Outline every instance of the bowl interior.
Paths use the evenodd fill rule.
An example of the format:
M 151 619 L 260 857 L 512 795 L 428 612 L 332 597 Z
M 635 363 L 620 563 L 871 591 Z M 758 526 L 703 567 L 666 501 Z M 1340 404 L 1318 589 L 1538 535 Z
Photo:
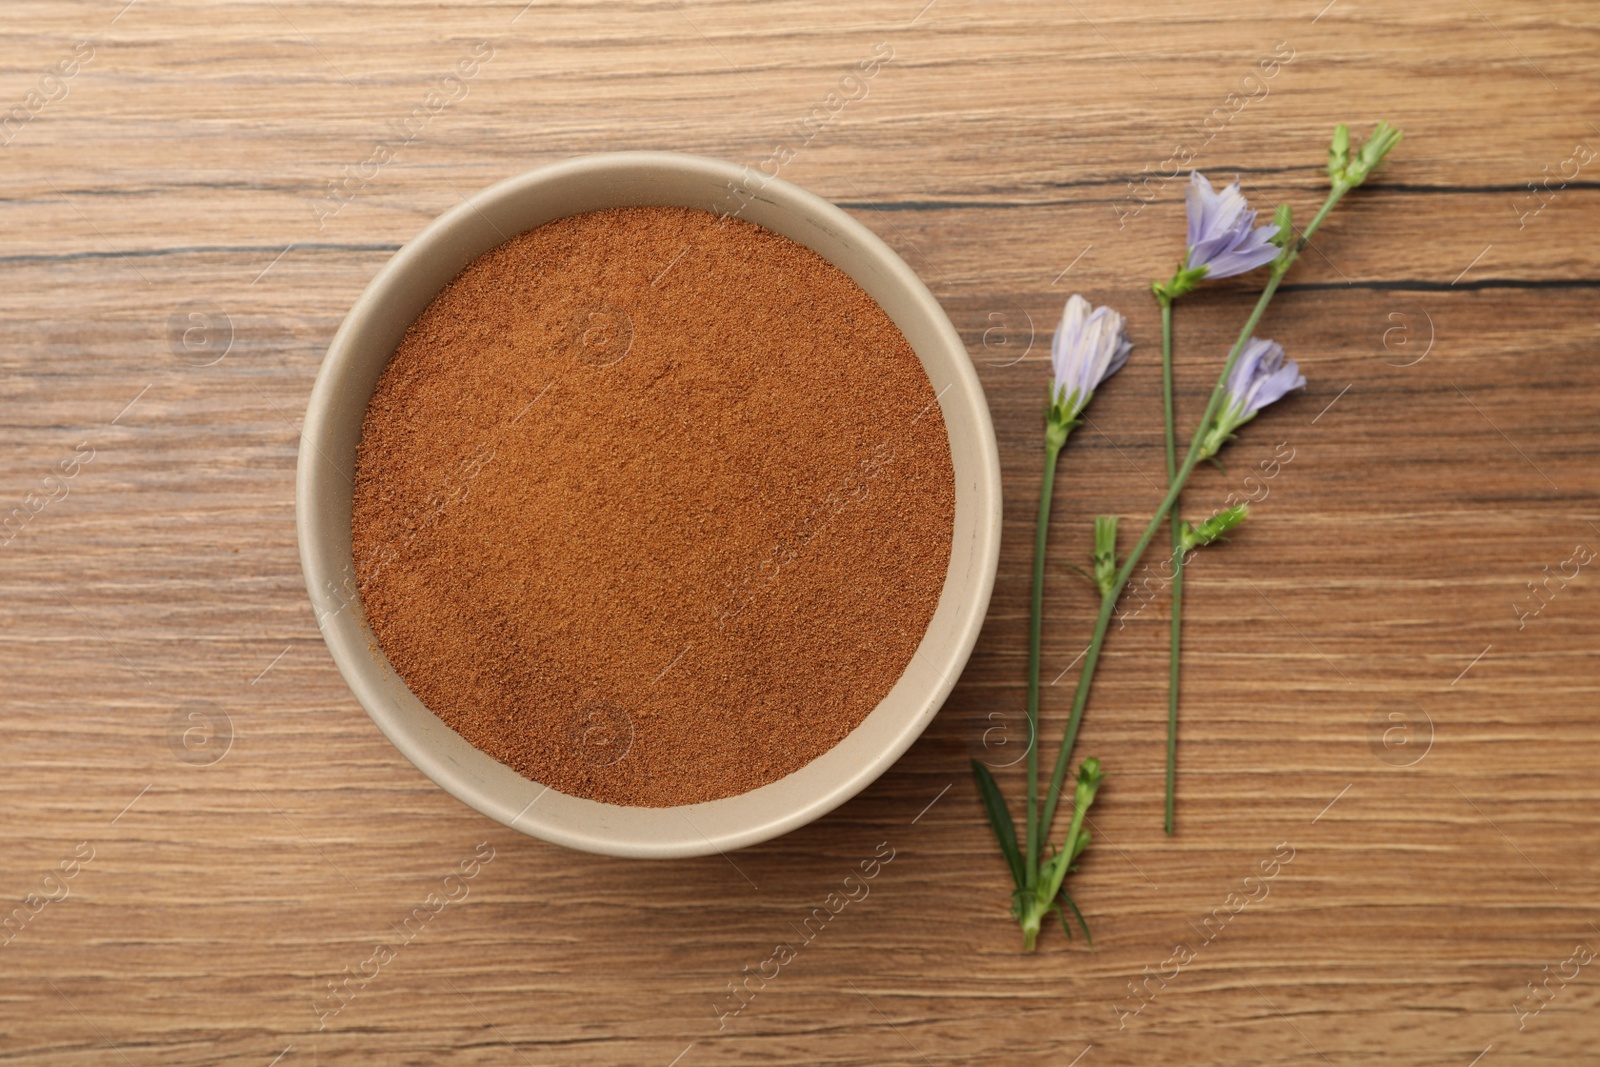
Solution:
M 562 845 L 600 853 L 647 858 L 697 855 L 730 850 L 774 837 L 822 815 L 862 790 L 898 758 L 930 722 L 967 660 L 986 611 L 997 563 L 1000 529 L 1000 481 L 997 451 L 988 409 L 963 343 L 926 287 L 891 249 L 843 211 L 793 185 L 732 163 L 670 153 L 614 153 L 571 160 L 518 176 L 482 191 L 438 218 L 387 262 L 357 301 L 330 345 L 308 407 L 297 473 L 297 523 L 303 566 L 317 621 L 342 675 L 378 727 L 419 769 L 460 800 L 510 827 Z M 737 215 L 806 245 L 846 272 L 883 307 L 914 348 L 934 388 L 948 431 L 957 488 L 952 557 L 935 615 L 912 661 L 888 695 L 842 743 L 784 779 L 738 796 L 672 808 L 623 807 L 562 794 L 525 778 L 467 742 L 426 708 L 389 665 L 363 615 L 352 565 L 352 493 L 356 455 L 366 404 L 405 330 L 450 280 L 472 260 L 510 237 L 557 218 L 606 207 L 681 205 Z

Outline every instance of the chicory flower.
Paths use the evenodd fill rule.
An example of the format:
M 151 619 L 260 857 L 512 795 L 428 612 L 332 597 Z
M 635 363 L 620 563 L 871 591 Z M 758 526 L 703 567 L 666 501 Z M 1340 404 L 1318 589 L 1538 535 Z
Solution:
M 1186 198 L 1188 221 L 1186 270 L 1204 268 L 1206 278 L 1224 278 L 1245 273 L 1271 262 L 1278 255 L 1279 249 L 1272 239 L 1280 232 L 1276 222 L 1254 228 L 1257 212 L 1249 210 L 1238 179 L 1218 193 L 1199 171 L 1193 171 Z
M 1222 407 L 1204 442 L 1201 455 L 1204 459 L 1214 456 L 1240 426 L 1254 418 L 1261 409 L 1280 399 L 1291 390 L 1305 387 L 1306 380 L 1293 359 L 1286 359 L 1283 347 L 1274 341 L 1251 337 L 1241 352 L 1229 376 Z
M 1100 384 L 1125 364 L 1133 344 L 1125 337 L 1126 321 L 1121 314 L 1106 306 L 1091 309 L 1089 302 L 1079 294 L 1073 294 L 1067 301 L 1052 341 L 1051 357 L 1054 375 L 1049 412 L 1050 426 L 1063 434 L 1077 424 L 1076 420 Z
M 1193 171 L 1186 195 L 1187 219 L 1187 250 L 1185 258 L 1171 281 L 1153 283 L 1152 288 L 1159 299 L 1168 302 L 1193 290 L 1203 278 L 1221 279 L 1245 273 L 1272 262 L 1280 253 L 1279 238 L 1285 226 L 1278 220 L 1259 227 L 1254 225 L 1258 213 L 1249 209 L 1238 179 L 1218 192 L 1199 171 Z

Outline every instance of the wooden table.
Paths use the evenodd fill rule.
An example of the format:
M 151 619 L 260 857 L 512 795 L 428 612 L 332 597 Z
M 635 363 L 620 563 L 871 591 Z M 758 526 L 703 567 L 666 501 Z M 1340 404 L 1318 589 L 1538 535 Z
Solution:
M 957 0 L 815 3 L 491 4 L 9 0 L 3 38 L 3 442 L 0 628 L 4 894 L 13 918 L 0 953 L 0 1061 L 34 1064 L 985 1064 L 1590 1063 L 1600 1058 L 1600 928 L 1595 568 L 1600 439 L 1599 20 L 1592 4 L 1503 0 L 978 4 Z M 347 308 L 393 250 L 466 193 L 537 164 L 607 148 L 679 149 L 757 164 L 778 144 L 796 149 L 782 175 L 844 205 L 904 255 L 942 300 L 970 346 L 996 417 L 1006 488 L 1005 544 L 987 627 L 954 696 L 924 738 L 870 790 L 811 828 L 725 858 L 645 864 L 581 855 L 525 838 L 463 808 L 396 754 L 354 702 L 322 645 L 302 586 L 292 518 L 297 430 L 322 353 Z M 1068 446 L 1047 600 L 1046 732 L 1052 754 L 1096 602 L 1072 570 L 1097 512 L 1143 525 L 1163 484 L 1156 307 L 1145 288 L 1182 254 L 1182 178 L 1190 163 L 1306 218 L 1323 196 L 1325 144 L 1335 122 L 1405 128 L 1393 165 L 1338 209 L 1262 324 L 1302 362 L 1311 385 L 1253 423 L 1190 494 L 1191 509 L 1246 493 L 1258 506 L 1233 544 L 1205 552 L 1190 571 L 1179 834 L 1161 833 L 1167 599 L 1159 594 L 1112 636 L 1078 750 L 1109 768 L 1075 893 L 1097 934 L 1093 951 L 1053 929 L 1024 957 L 966 759 L 1020 753 L 1028 574 L 1050 327 L 1071 290 L 1123 309 L 1140 348 Z M 1191 422 L 1262 278 L 1215 283 L 1178 307 L 1180 418 Z M 895 852 L 867 899 L 848 907 L 721 1030 L 713 1006 L 883 841 Z M 493 860 L 333 1016 L 325 995 L 476 850 Z M 844 74 L 875 53 L 888 61 L 844 106 L 827 103 Z M 1275 879 L 1245 884 L 1276 853 Z

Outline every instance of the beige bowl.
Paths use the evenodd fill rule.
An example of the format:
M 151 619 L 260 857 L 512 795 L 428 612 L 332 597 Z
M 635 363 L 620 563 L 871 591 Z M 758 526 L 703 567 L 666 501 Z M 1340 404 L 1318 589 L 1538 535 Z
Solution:
M 983 393 L 961 339 L 928 289 L 888 246 L 843 210 L 791 184 L 728 162 L 674 153 L 626 152 L 580 157 L 525 173 L 483 190 L 437 218 L 389 260 L 357 300 L 330 345 L 309 401 L 297 469 L 297 529 L 303 569 L 319 625 L 338 669 L 379 729 L 421 771 L 465 804 L 516 830 L 571 848 L 628 857 L 667 858 L 725 852 L 775 837 L 820 817 L 867 787 L 911 745 L 931 721 L 968 659 L 986 612 L 996 571 L 1001 527 L 1000 473 L 994 432 Z M 566 795 L 527 779 L 470 744 L 426 708 L 388 664 L 363 616 L 352 567 L 352 480 L 364 412 L 378 380 L 406 329 L 455 275 L 475 258 L 512 236 L 558 218 L 590 210 L 641 205 L 683 206 L 735 214 L 806 245 L 846 272 L 882 306 L 912 345 L 931 380 L 947 426 L 957 486 L 952 557 L 934 617 L 911 663 L 883 701 L 836 747 L 783 779 L 739 796 L 671 808 L 624 807 Z

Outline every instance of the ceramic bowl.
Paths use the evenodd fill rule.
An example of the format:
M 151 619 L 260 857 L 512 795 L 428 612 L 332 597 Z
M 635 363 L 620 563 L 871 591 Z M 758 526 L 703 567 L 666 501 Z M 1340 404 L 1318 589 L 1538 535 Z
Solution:
M 387 262 L 359 297 L 331 342 L 308 403 L 297 467 L 297 531 L 304 574 L 317 621 L 337 667 L 377 727 L 418 769 L 459 800 L 513 829 L 568 847 L 631 858 L 667 858 L 726 852 L 775 837 L 817 819 L 861 791 L 893 764 L 928 726 L 964 667 L 984 619 L 996 571 L 1001 529 L 1000 475 L 995 437 L 984 395 L 963 343 L 938 303 L 913 271 L 880 239 L 843 210 L 793 184 L 730 162 L 674 153 L 622 152 L 579 157 L 530 171 L 483 190 L 439 216 Z M 352 480 L 364 413 L 377 382 L 407 328 L 461 268 L 505 239 L 552 220 L 589 210 L 646 205 L 683 206 L 733 214 L 808 246 L 849 275 L 887 312 L 915 350 L 936 392 L 948 432 L 956 485 L 953 547 L 939 603 L 923 640 L 895 686 L 859 726 L 834 748 L 783 779 L 738 796 L 669 808 L 626 807 L 570 796 L 529 780 L 467 742 L 426 708 L 389 665 L 363 615 L 352 566 Z

